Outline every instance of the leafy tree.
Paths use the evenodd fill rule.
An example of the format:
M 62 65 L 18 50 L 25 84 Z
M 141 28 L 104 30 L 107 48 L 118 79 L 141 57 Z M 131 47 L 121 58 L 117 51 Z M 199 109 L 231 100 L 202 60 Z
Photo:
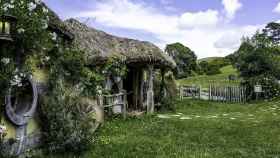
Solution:
M 172 56 L 175 61 L 177 65 L 177 67 L 175 71 L 174 71 L 176 79 L 177 78 L 183 78 L 187 77 L 191 75 L 192 71 L 195 71 L 197 68 L 197 62 L 196 64 L 197 57 L 193 51 L 180 43 L 175 43 L 167 45 L 165 51 L 171 56 Z
M 280 78 L 280 53 L 279 44 L 280 40 L 277 36 L 280 31 L 280 27 L 275 27 L 279 25 L 270 22 L 262 32 L 258 32 L 251 38 L 246 38 L 242 43 L 238 51 L 234 53 L 237 68 L 240 72 L 241 77 L 243 77 L 245 81 L 244 83 L 249 89 L 248 93 L 249 97 L 254 98 L 253 87 L 257 84 L 261 84 L 265 87 L 262 88 L 265 89 L 264 97 L 268 98 L 272 98 L 279 95 L 280 85 L 279 87 L 278 81 Z
M 250 40 L 251 41 L 244 41 L 241 45 L 239 49 L 236 53 L 238 54 L 236 66 L 240 72 L 241 77 L 246 78 L 250 78 L 256 76 L 265 74 L 273 76 L 279 78 L 279 61 L 279 49 L 277 50 L 270 39 L 268 38 L 267 38 L 266 34 L 261 34 L 257 32 Z
M 263 31 L 263 32 L 265 35 L 266 36 L 275 44 L 279 44 L 280 42 L 280 24 L 278 23 L 272 22 L 268 24 Z

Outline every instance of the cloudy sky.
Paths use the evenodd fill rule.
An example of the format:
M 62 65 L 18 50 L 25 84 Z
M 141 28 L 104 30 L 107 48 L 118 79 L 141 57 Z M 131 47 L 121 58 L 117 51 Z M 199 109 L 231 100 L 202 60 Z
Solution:
M 251 36 L 255 31 L 264 27 L 266 23 L 280 20 L 280 0 L 44 0 L 50 8 L 54 10 L 63 19 L 67 19 L 73 17 L 90 26 L 107 32 L 114 35 L 148 41 L 152 42 L 164 50 L 165 45 L 170 43 L 179 42 L 191 48 L 201 58 L 212 56 L 224 56 L 231 53 L 238 48 L 242 36 Z

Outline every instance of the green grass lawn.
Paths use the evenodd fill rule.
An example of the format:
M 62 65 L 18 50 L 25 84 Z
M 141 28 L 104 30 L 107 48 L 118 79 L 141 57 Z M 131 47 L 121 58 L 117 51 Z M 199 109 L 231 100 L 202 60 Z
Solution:
M 234 82 L 229 82 L 228 80 L 228 76 L 232 74 L 238 76 L 237 70 L 232 67 L 234 66 L 228 65 L 230 66 L 226 66 L 222 68 L 221 69 L 221 74 L 213 75 L 209 76 L 205 75 L 196 76 L 187 78 L 188 79 L 182 79 L 177 81 L 178 84 L 181 85 L 200 85 L 204 88 L 208 88 L 210 83 L 212 83 L 224 85 L 237 85 L 239 84 L 239 80 L 238 80 Z
M 177 111 L 173 113 L 163 113 L 152 116 L 144 116 L 140 118 L 131 118 L 125 121 L 121 119 L 114 119 L 107 122 L 105 124 L 98 133 L 99 137 L 97 138 L 96 143 L 92 149 L 84 154 L 81 158 L 92 158 L 96 157 L 113 158 L 207 158 L 274 158 L 279 157 L 280 153 L 280 101 L 266 102 L 251 104 L 229 104 L 190 100 L 185 100 L 177 103 Z

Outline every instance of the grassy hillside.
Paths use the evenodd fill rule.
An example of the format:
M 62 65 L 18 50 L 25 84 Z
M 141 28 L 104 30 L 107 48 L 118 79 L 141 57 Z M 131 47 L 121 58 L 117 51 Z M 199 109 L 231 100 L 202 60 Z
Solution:
M 278 157 L 280 154 L 279 141 L 280 143 L 280 128 L 279 124 L 280 118 L 280 110 L 279 101 L 243 105 L 241 104 L 229 104 L 190 100 L 185 100 L 177 103 L 177 113 L 164 113 L 153 116 L 147 116 L 139 118 L 131 118 L 125 121 L 122 119 L 114 119 L 105 123 L 101 130 L 94 146 L 82 156 L 76 156 L 80 158 L 92 158 L 96 157 L 111 158 L 259 158 Z M 55 158 L 75 158 L 75 156 L 64 155 Z M 49 154 L 47 158 L 53 158 Z
M 217 59 L 221 59 L 224 57 L 206 57 L 208 58 L 203 58 L 198 60 L 198 63 L 204 61 L 208 62 L 212 62 L 212 61 Z
M 224 66 L 226 67 L 221 68 L 221 74 L 208 76 L 206 75 L 202 75 L 186 78 L 188 79 L 182 79 L 177 81 L 178 84 L 181 85 L 202 85 L 202 87 L 207 88 L 209 85 L 209 83 L 213 83 L 226 84 L 238 84 L 238 80 L 237 82 L 228 82 L 228 76 L 232 74 L 238 76 L 238 74 L 237 70 L 230 65 L 228 66 Z

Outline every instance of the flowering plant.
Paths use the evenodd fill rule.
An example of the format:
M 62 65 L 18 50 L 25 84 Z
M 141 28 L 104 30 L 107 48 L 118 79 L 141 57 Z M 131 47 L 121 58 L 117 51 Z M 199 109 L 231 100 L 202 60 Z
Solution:
M 23 73 L 22 71 L 26 72 L 30 72 L 29 67 L 26 63 L 25 57 L 35 54 L 41 58 L 40 62 L 44 63 L 48 62 L 50 58 L 46 53 L 48 49 L 52 49 L 56 43 L 54 41 L 57 37 L 56 33 L 51 33 L 47 30 L 49 21 L 49 11 L 47 7 L 43 4 L 41 0 L 0 0 L 0 15 L 11 15 L 17 17 L 17 23 L 16 28 L 13 28 L 13 30 L 17 30 L 14 39 L 13 43 L 5 46 L 5 47 L 1 45 L 0 58 L 0 79 L 1 97 L 3 97 L 6 92 L 7 88 L 11 86 L 17 86 L 21 87 L 22 83 L 21 81 L 25 78 L 27 73 Z M 0 105 L 3 101 L 3 98 L 0 98 Z M 19 66 L 22 70 L 19 70 Z
M 7 130 L 6 126 L 2 125 L 0 125 L 0 137 L 4 137 L 7 132 Z

